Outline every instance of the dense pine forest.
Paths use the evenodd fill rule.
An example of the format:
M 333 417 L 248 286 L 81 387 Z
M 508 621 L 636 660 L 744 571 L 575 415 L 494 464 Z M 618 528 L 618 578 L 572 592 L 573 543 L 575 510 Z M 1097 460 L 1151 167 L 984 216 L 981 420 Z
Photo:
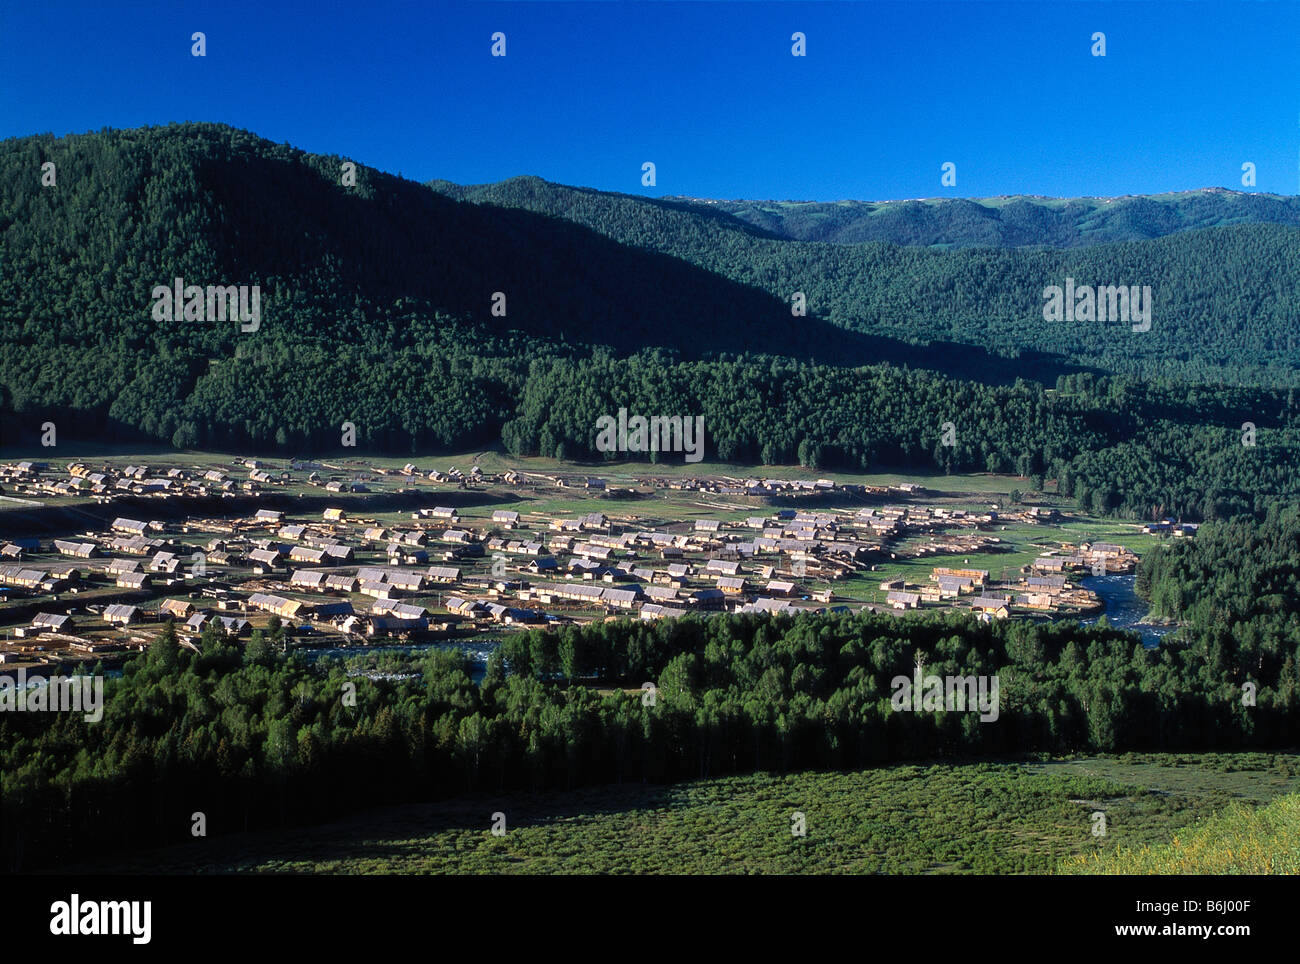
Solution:
M 1150 602 L 1152 616 L 1191 623 L 1199 645 L 1219 663 L 1239 653 L 1243 670 L 1294 675 L 1300 647 L 1300 508 L 1272 506 L 1262 524 L 1244 517 L 1201 527 L 1195 540 L 1166 546 L 1144 558 L 1137 574 L 1137 590 Z

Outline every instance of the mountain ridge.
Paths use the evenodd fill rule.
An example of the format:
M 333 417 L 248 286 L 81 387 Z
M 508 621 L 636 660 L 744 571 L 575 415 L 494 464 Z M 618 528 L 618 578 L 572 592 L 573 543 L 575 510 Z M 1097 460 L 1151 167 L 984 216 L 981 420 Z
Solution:
M 730 217 L 738 229 L 751 229 L 766 238 L 846 244 L 880 242 L 919 247 L 1069 248 L 1151 239 L 1204 228 L 1269 223 L 1300 227 L 1300 197 L 1210 187 L 1146 195 L 1055 197 L 1040 195 L 1001 195 L 982 198 L 942 197 L 873 200 L 843 199 L 832 201 L 703 198 L 684 195 L 649 196 L 566 185 L 529 174 L 481 184 L 463 186 L 440 178 L 426 183 L 431 189 L 464 200 L 487 201 L 522 192 L 538 198 L 557 190 L 633 201 L 676 210 L 692 209 Z

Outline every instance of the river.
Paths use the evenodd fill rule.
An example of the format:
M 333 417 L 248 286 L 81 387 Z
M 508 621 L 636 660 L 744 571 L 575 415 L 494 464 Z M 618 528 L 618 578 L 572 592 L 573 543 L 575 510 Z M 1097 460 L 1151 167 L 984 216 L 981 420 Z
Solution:
M 1173 631 L 1178 627 L 1142 623 L 1148 612 L 1148 605 L 1134 592 L 1135 574 L 1110 574 L 1103 576 L 1089 576 L 1081 579 L 1080 585 L 1096 593 L 1105 605 L 1105 615 L 1112 626 L 1138 632 L 1146 648 L 1156 648 L 1164 636 Z M 1082 625 L 1092 625 L 1097 623 L 1099 616 L 1080 620 Z

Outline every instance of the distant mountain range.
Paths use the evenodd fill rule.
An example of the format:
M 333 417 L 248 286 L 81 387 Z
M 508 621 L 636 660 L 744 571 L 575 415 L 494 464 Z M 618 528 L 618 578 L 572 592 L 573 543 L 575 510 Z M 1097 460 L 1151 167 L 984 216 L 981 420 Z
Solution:
M 1230 225 L 1269 223 L 1300 226 L 1300 197 L 1236 192 L 1218 187 L 1164 195 L 1058 199 L 1032 196 L 1017 196 L 980 199 L 941 198 L 877 202 L 847 201 L 832 202 L 712 201 L 687 200 L 720 210 L 781 237 L 798 240 L 850 243 L 880 241 L 898 244 L 946 247 L 1069 247 L 1150 239 L 1190 230 Z
M 758 229 L 765 238 L 842 243 L 880 242 L 931 247 L 1071 247 L 1152 239 L 1191 230 L 1240 224 L 1278 224 L 1300 227 L 1300 197 L 1240 192 L 1216 187 L 1161 195 L 1063 199 L 1037 196 L 1006 196 L 986 199 L 936 198 L 883 201 L 842 200 L 834 202 L 706 199 L 687 197 L 647 198 L 565 187 L 530 176 L 495 183 L 463 187 L 442 180 L 429 183 L 434 189 L 462 200 L 502 203 L 539 209 L 524 198 L 548 208 L 558 201 L 557 192 L 587 192 L 607 198 L 623 198 L 680 211 L 686 206 L 723 214 Z M 576 206 L 569 202 L 553 212 L 572 211 Z

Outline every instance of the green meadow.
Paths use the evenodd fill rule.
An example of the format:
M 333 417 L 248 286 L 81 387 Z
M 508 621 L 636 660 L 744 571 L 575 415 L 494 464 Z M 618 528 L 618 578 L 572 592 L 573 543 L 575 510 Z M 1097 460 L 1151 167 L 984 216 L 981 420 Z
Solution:
M 1224 813 L 1246 813 L 1298 789 L 1300 756 L 1240 753 L 1093 757 L 1040 761 L 907 765 L 847 773 L 761 774 L 664 786 L 621 785 L 539 794 L 466 796 L 445 802 L 376 809 L 322 826 L 216 837 L 76 870 L 181 873 L 613 873 L 704 874 L 737 873 L 1042 874 L 1100 865 L 1134 849 L 1157 848 Z

